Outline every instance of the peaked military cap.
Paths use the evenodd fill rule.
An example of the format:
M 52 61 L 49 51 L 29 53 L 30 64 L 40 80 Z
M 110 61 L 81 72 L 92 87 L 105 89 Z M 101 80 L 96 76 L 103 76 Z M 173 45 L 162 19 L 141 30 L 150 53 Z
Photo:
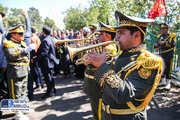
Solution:
M 117 29 L 123 27 L 137 27 L 145 36 L 145 32 L 140 28 L 142 27 L 147 28 L 147 24 L 155 21 L 152 19 L 146 19 L 135 17 L 125 15 L 119 11 L 117 11 L 119 10 L 115 11 L 115 15 L 116 19 L 118 22 L 118 27 L 115 28 Z
M 116 30 L 113 26 L 107 25 L 100 21 L 99 22 L 99 30 L 97 31 L 101 32 L 102 31 L 111 32 L 115 33 L 116 31 Z
M 25 25 L 21 24 L 17 24 L 17 25 L 10 28 L 9 29 L 9 33 L 20 33 L 25 32 L 23 26 Z
M 160 28 L 168 28 L 168 25 L 164 23 L 163 22 L 160 26 Z
M 96 24 L 92 24 L 88 27 L 91 29 L 97 29 L 98 27 L 98 25 Z
M 6 16 L 5 15 L 3 12 L 0 12 L 0 13 L 2 17 L 2 18 Z

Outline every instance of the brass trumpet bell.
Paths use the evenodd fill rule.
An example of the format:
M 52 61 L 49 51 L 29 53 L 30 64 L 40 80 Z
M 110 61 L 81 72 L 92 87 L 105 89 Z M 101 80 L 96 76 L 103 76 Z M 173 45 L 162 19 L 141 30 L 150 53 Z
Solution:
M 114 57 L 118 55 L 119 55 L 120 51 L 120 47 L 118 43 L 115 41 L 109 41 L 105 42 L 96 44 L 83 47 L 79 48 L 74 48 L 68 47 L 68 49 L 71 60 L 73 60 L 74 57 L 80 53 L 85 52 L 91 49 L 97 49 L 95 50 L 99 49 L 100 46 L 102 50 L 102 48 L 102 46 L 104 46 L 110 44 L 116 44 L 117 48 L 118 46 L 118 50 L 117 54 L 113 55 L 112 54 L 110 55 L 108 54 L 109 57 Z M 103 51 L 101 50 L 98 51 L 102 52 Z M 79 60 L 78 60 L 79 62 L 81 61 Z

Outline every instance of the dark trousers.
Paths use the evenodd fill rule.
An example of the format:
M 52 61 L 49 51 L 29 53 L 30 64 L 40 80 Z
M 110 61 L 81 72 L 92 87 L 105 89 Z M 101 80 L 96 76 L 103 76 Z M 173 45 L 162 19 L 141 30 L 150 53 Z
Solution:
M 55 84 L 53 76 L 54 70 L 53 68 L 48 68 L 50 69 L 43 69 L 42 71 L 44 78 L 44 80 L 47 86 L 47 90 L 46 94 L 49 95 L 54 95 L 55 89 Z
M 166 79 L 171 79 L 171 73 L 172 69 L 173 57 L 174 51 L 173 50 L 165 53 L 162 53 L 160 54 L 163 59 L 165 63 L 165 70 L 163 76 L 166 76 Z
M 30 66 L 30 73 L 28 77 L 28 96 L 33 96 L 33 83 L 35 79 L 36 85 L 38 87 L 43 83 L 43 79 L 41 70 L 38 64 L 39 63 L 31 63 Z
M 64 74 L 64 75 L 68 75 L 69 74 L 70 76 L 70 62 L 69 55 L 67 54 L 63 55 L 65 54 L 61 55 L 61 64 L 62 70 Z
M 90 97 L 90 102 L 93 116 L 93 120 L 99 120 L 99 114 L 102 114 L 101 113 L 101 103 L 100 98 L 94 98 Z M 101 116 L 102 115 L 100 115 L 100 116 Z
M 8 95 L 9 92 L 8 91 L 7 78 L 7 72 L 2 72 L 0 68 L 0 100 L 4 99 L 8 99 L 9 97 L 9 93 Z

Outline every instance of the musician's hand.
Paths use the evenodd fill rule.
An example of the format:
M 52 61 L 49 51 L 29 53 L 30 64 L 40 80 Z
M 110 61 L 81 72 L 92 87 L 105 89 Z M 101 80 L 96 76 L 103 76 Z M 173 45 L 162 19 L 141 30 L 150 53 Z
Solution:
M 165 43 L 163 41 L 159 41 L 158 44 L 160 44 L 161 46 Z
M 158 44 L 156 42 L 154 45 L 154 48 L 157 48 L 158 46 Z
M 87 54 L 85 62 L 93 65 L 97 67 L 98 68 L 104 63 L 106 62 L 106 53 L 104 49 L 103 48 L 103 53 L 101 54 L 99 54 L 93 51 L 92 52 Z

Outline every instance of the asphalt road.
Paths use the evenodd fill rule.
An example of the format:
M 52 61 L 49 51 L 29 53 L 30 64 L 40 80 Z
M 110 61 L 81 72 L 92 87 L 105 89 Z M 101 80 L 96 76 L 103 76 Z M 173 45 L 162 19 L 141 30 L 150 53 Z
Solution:
M 88 97 L 86 96 L 82 90 L 83 80 L 84 79 L 78 79 L 73 76 L 69 79 L 62 79 L 60 75 L 57 75 L 55 78 L 56 87 L 57 91 L 55 97 L 46 99 L 47 100 L 42 100 L 41 97 L 45 91 L 44 87 L 41 91 L 35 92 L 35 100 L 28 103 L 29 106 L 35 110 L 35 112 L 27 114 L 26 114 L 30 119 L 31 120 L 92 120 L 92 115 Z M 148 114 L 148 120 L 180 120 L 180 88 L 175 86 L 169 91 L 165 91 L 160 89 L 156 90 L 156 93 L 153 99 L 148 107 L 147 116 Z M 13 113 L 3 113 L 3 119 L 10 120 L 12 119 Z

